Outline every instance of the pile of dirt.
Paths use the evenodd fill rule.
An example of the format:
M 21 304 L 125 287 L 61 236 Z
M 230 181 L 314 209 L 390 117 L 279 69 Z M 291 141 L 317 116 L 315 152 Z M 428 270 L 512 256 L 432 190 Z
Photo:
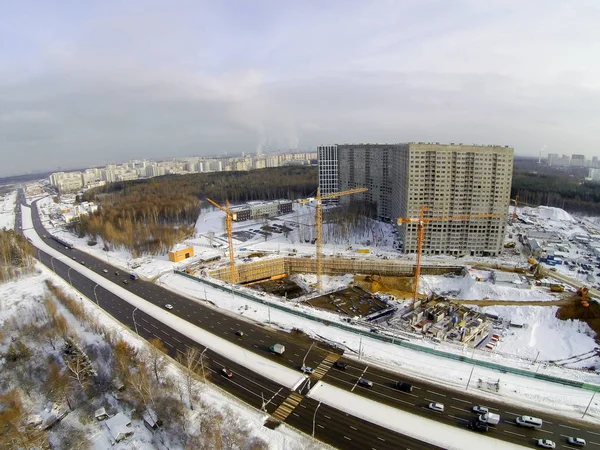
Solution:
M 589 306 L 584 308 L 581 304 L 581 296 L 575 295 L 570 298 L 568 303 L 561 306 L 557 312 L 557 319 L 565 320 L 573 319 L 582 321 L 588 324 L 596 334 L 596 342 L 600 343 L 600 304 L 595 301 L 589 301 Z
M 377 292 L 394 295 L 396 298 L 403 299 L 409 299 L 412 297 L 413 281 L 413 277 L 403 277 L 363 275 L 354 275 L 354 283 L 366 290 L 373 293 Z

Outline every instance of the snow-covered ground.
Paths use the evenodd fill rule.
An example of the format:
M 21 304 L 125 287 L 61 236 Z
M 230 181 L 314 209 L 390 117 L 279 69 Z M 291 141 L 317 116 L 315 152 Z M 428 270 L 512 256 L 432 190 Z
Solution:
M 13 191 L 0 198 L 0 230 L 5 228 L 8 229 L 13 229 L 15 225 L 15 208 L 17 195 L 17 191 Z
M 494 314 L 507 321 L 524 326 L 504 328 L 500 333 L 501 337 L 496 347 L 499 352 L 513 354 L 541 361 L 558 361 L 578 355 L 584 355 L 598 348 L 593 330 L 585 323 L 577 320 L 561 320 L 555 317 L 558 307 L 554 306 L 491 306 L 482 308 L 483 312 Z M 588 367 L 594 363 L 598 364 L 598 357 L 591 358 L 567 364 L 567 367 Z

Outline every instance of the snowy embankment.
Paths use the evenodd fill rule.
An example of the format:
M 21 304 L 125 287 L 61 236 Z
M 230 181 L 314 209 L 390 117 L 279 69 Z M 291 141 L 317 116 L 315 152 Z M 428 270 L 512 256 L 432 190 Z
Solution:
M 17 190 L 5 195 L 0 201 L 0 229 L 13 229 L 15 225 L 15 209 L 17 194 Z

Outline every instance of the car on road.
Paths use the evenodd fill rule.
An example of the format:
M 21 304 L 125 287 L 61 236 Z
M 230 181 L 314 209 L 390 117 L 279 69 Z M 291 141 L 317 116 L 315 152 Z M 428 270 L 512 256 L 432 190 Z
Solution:
M 587 443 L 586 443 L 585 439 L 576 437 L 568 437 L 567 440 L 569 444 L 576 446 L 582 447 L 586 446 Z
M 404 392 L 412 392 L 413 387 L 412 386 L 411 384 L 406 382 L 399 381 L 395 383 L 395 387 L 401 391 Z
M 474 407 L 473 405 L 472 411 L 478 414 L 485 414 L 489 412 L 488 408 L 480 405 L 475 405 Z
M 235 332 L 235 334 L 240 337 L 243 337 L 244 335 L 243 331 L 239 330 Z
M 115 273 L 116 276 L 119 276 L 120 273 L 117 271 Z
M 81 263 L 79 264 L 85 265 L 85 262 L 82 260 L 78 261 Z
M 233 376 L 233 372 L 229 369 L 225 368 L 223 368 L 221 372 L 222 372 L 222 374 L 228 378 L 231 378 Z
M 437 412 L 444 412 L 444 405 L 440 403 L 436 402 L 433 402 L 428 405 L 428 407 L 429 409 Z
M 537 439 L 536 442 L 537 446 L 544 448 L 551 449 L 555 449 L 556 445 L 554 441 L 546 439 Z
M 345 369 L 349 366 L 345 363 L 340 361 L 336 361 L 334 365 L 337 369 L 343 370 L 347 370 Z
M 309 366 L 304 365 L 301 367 L 301 371 L 306 374 L 312 374 L 314 373 L 314 369 L 313 368 Z
M 170 304 L 166 304 L 164 305 L 165 309 L 170 310 L 174 309 L 172 308 L 174 307 Z
M 103 273 L 108 273 L 108 270 L 107 269 L 103 269 Z
M 373 382 L 367 379 L 361 378 L 358 380 L 358 384 L 365 387 L 369 387 L 369 388 L 373 387 Z
M 74 260 L 76 260 L 76 257 L 74 256 L 71 258 Z
M 485 422 L 478 420 L 474 420 L 468 423 L 468 428 L 473 430 L 476 431 L 486 432 L 489 430 L 489 426 Z
M 129 281 L 127 280 L 123 280 L 123 284 L 129 284 Z

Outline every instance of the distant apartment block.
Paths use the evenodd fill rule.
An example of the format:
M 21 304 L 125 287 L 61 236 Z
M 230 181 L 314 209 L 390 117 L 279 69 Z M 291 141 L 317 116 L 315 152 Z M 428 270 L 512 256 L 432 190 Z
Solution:
M 424 254 L 472 255 L 496 255 L 501 252 L 509 203 L 514 153 L 513 148 L 498 146 L 463 145 L 430 143 L 408 143 L 404 144 L 348 144 L 319 147 L 319 184 L 322 194 L 360 187 L 367 187 L 370 191 L 348 197 L 340 197 L 340 203 L 358 200 L 373 203 L 380 219 L 395 223 L 398 217 L 419 217 L 422 205 L 428 207 L 427 217 L 443 217 L 485 214 L 500 214 L 496 217 L 456 221 L 439 221 L 427 225 L 423 250 Z M 405 253 L 416 252 L 417 236 L 417 224 L 406 224 L 399 227 L 399 239 Z
M 120 165 L 114 164 L 109 164 L 101 168 L 89 168 L 83 172 L 59 172 L 51 174 L 49 178 L 50 183 L 62 193 L 75 192 L 83 188 L 88 188 L 100 186 L 106 183 L 134 180 L 140 178 L 148 178 L 172 174 L 182 174 L 229 171 L 244 171 L 289 165 L 308 165 L 317 159 L 317 152 L 296 152 L 290 153 L 247 155 L 242 153 L 242 157 L 233 157 L 211 158 L 191 157 L 178 160 L 156 162 L 148 160 L 133 160 Z
M 271 218 L 290 213 L 293 211 L 293 205 L 291 201 L 287 200 L 277 200 L 279 201 L 265 202 L 250 202 L 245 205 L 236 206 L 231 208 L 232 212 L 234 213 L 233 220 L 237 222 L 254 219 Z
M 571 157 L 571 164 L 569 164 L 573 167 L 586 167 L 586 160 L 585 155 L 575 154 L 574 153 Z

